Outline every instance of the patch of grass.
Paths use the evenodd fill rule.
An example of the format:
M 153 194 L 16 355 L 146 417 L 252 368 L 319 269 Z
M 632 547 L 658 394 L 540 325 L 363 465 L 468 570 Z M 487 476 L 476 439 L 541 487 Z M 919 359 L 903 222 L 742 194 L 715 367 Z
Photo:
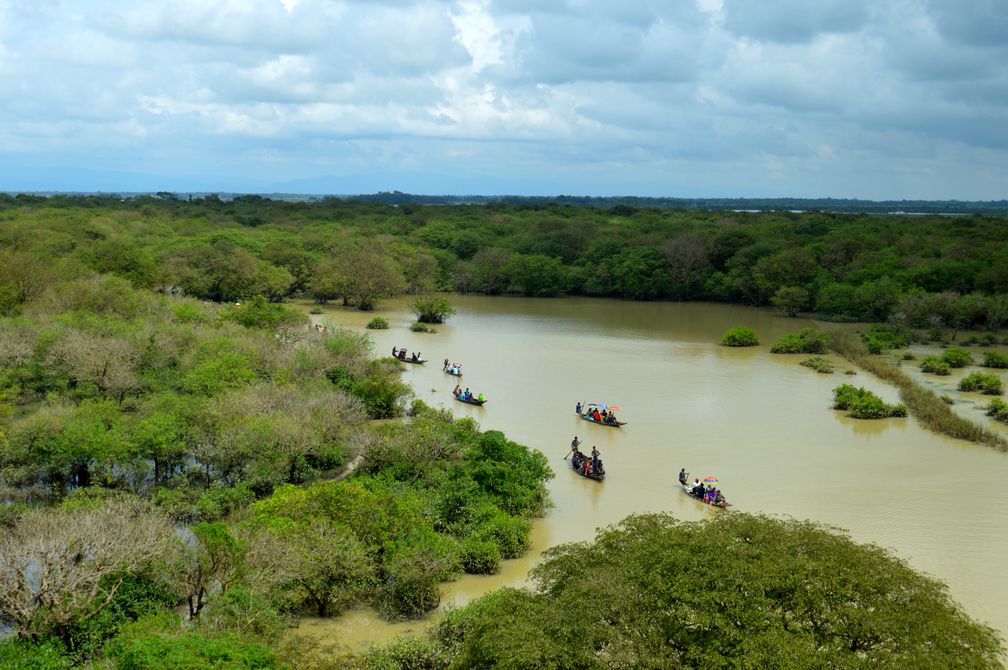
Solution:
M 437 329 L 436 329 L 418 321 L 411 324 L 410 329 L 412 332 L 425 333 L 438 333 Z
M 805 359 L 799 363 L 800 365 L 811 368 L 822 374 L 830 374 L 834 372 L 833 365 L 827 359 L 817 356 Z
M 916 359 L 915 355 L 910 351 L 906 351 L 901 354 L 900 359 L 904 361 L 908 361 Z
M 946 394 L 944 394 L 940 396 L 942 401 L 946 403 L 948 405 L 953 405 L 955 401 L 952 397 Z
M 929 429 L 952 437 L 990 445 L 1002 451 L 1008 451 L 1008 442 L 999 434 L 987 429 L 968 419 L 957 414 L 933 392 L 923 387 L 901 371 L 891 360 L 871 355 L 860 338 L 848 333 L 837 333 L 830 338 L 829 345 L 831 349 L 853 363 L 894 385 L 899 389 L 901 399 L 907 406 L 909 412 Z
M 757 346 L 759 342 L 757 334 L 750 327 L 735 327 L 725 332 L 721 342 L 722 346 L 741 347 Z
M 905 347 L 909 343 L 910 333 L 906 327 L 884 324 L 874 324 L 861 337 L 870 353 L 879 354 L 889 350 Z
M 977 371 L 971 373 L 960 380 L 958 387 L 960 391 L 979 391 L 986 395 L 1000 395 L 1003 391 L 1002 383 L 999 377 L 993 373 L 981 372 Z

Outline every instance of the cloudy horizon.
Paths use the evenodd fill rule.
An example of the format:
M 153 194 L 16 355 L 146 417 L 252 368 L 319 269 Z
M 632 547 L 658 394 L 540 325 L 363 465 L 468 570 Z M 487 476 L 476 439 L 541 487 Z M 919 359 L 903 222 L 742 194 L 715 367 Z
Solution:
M 1008 198 L 1008 13 L 993 0 L 963 4 L 945 0 L 745 2 L 741 0 L 654 2 L 493 0 L 344 2 L 325 0 L 186 0 L 171 2 L 0 0 L 0 190 L 360 193 L 397 190 L 410 193 L 696 197 L 774 197 L 996 200 Z

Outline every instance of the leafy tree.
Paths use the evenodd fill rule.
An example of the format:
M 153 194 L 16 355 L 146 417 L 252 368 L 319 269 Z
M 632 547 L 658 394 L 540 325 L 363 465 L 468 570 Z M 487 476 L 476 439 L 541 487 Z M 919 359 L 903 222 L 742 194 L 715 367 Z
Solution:
M 538 587 L 533 593 L 506 589 L 490 595 L 443 620 L 436 639 L 455 653 L 451 667 L 512 668 L 562 667 L 579 668 L 632 667 L 693 668 L 779 667 L 794 668 L 999 668 L 1003 644 L 994 630 L 970 619 L 948 596 L 944 585 L 914 571 L 876 546 L 856 544 L 846 537 L 811 523 L 732 513 L 697 522 L 683 522 L 666 515 L 637 515 L 598 533 L 595 542 L 553 547 L 533 573 Z M 717 560 L 697 560 L 697 556 L 717 556 Z
M 426 295 L 418 298 L 413 304 L 413 311 L 416 316 L 418 321 L 422 323 L 443 323 L 447 318 L 455 313 L 455 309 L 446 297 L 439 295 Z
M 371 311 L 378 300 L 394 295 L 404 289 L 404 280 L 401 271 L 391 259 L 372 251 L 360 251 L 354 255 L 352 271 L 346 271 L 345 292 L 350 301 L 363 311 Z
M 806 308 L 809 302 L 809 293 L 806 289 L 796 286 L 785 286 L 778 289 L 770 301 L 773 306 L 785 313 L 790 317 L 795 317 L 801 311 Z
M 238 580 L 241 574 L 242 565 L 247 548 L 239 539 L 235 538 L 223 523 L 199 523 L 192 528 L 192 542 L 184 548 L 177 566 L 179 580 L 184 590 L 190 619 L 199 617 L 208 597 L 212 592 L 226 594 L 231 586 Z

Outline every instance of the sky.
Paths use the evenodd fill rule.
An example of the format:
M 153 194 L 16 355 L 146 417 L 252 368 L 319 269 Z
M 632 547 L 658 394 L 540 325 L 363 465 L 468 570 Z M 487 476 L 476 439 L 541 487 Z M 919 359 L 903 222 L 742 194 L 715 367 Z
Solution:
M 1008 0 L 565 0 L 370 0 L 365 2 L 324 0 L 0 0 L 0 191 L 144 191 L 354 194 L 396 190 L 424 194 L 625 195 L 672 197 L 808 197 L 987 200 L 1008 198 Z

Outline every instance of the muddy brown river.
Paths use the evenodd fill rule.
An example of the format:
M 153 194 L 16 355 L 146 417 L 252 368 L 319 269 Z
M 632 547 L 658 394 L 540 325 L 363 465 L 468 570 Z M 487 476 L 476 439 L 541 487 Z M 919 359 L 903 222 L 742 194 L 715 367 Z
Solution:
M 734 509 L 817 521 L 847 530 L 856 541 L 880 544 L 918 570 L 947 582 L 951 595 L 973 616 L 1008 636 L 1008 454 L 930 433 L 911 418 L 860 422 L 831 409 L 832 389 L 845 381 L 866 387 L 893 403 L 899 399 L 895 389 L 864 372 L 845 376 L 849 365 L 832 355 L 838 372 L 825 376 L 797 364 L 804 356 L 768 353 L 776 337 L 814 323 L 752 308 L 704 303 L 646 303 L 574 298 L 546 299 L 453 296 L 458 312 L 433 335 L 409 332 L 413 318 L 406 299 L 381 302 L 376 312 L 364 314 L 336 306 L 326 306 L 312 321 L 360 329 L 376 314 L 390 320 L 390 330 L 369 331 L 378 354 L 390 354 L 393 345 L 421 351 L 427 365 L 405 365 L 404 379 L 424 402 L 475 418 L 483 429 L 499 429 L 512 439 L 544 452 L 557 475 L 549 484 L 553 505 L 546 517 L 534 523 L 531 550 L 493 576 L 466 576 L 443 587 L 443 608 L 464 603 L 498 587 L 522 585 L 544 549 L 560 543 L 592 539 L 596 530 L 634 513 L 662 511 L 690 521 L 715 512 L 682 493 L 675 484 L 680 467 L 697 476 L 715 475 Z M 298 631 L 356 651 L 402 634 L 420 634 L 430 621 L 388 624 L 371 610 L 357 610 L 335 619 L 303 619 Z M 563 459 L 575 434 L 581 438 L 583 452 L 598 446 L 608 472 L 602 484 L 575 475 Z M 619 405 L 623 429 L 605 428 L 578 419 L 573 410 L 578 400 Z M 462 404 L 450 396 L 456 378 L 441 372 L 443 358 L 463 364 L 462 386 L 488 397 L 483 408 Z M 981 396 L 954 391 L 958 375 L 926 383 L 957 398 L 956 410 L 983 421 Z M 762 346 L 745 349 L 724 348 L 717 344 L 726 328 L 746 324 L 758 332 Z

